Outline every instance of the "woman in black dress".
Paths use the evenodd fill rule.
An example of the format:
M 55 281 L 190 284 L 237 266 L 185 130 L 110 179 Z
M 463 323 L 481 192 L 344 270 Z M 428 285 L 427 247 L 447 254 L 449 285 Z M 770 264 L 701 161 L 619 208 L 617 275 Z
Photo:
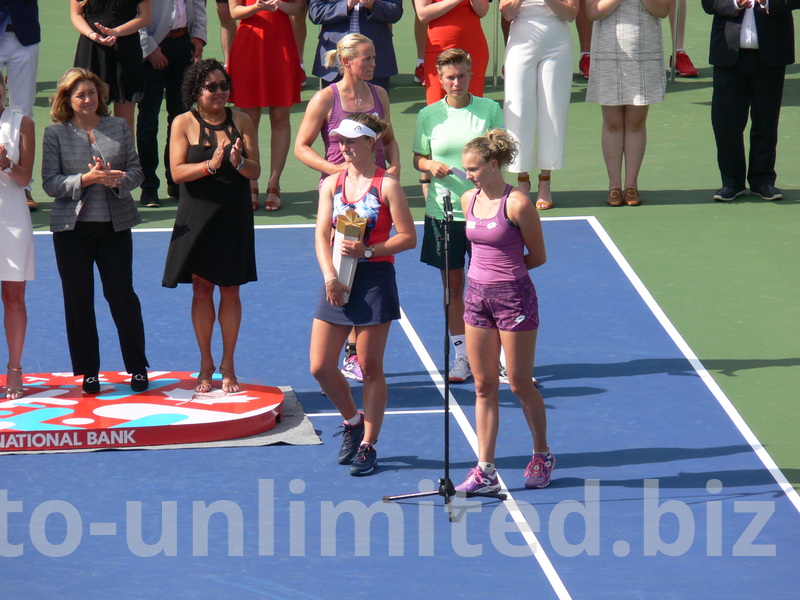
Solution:
M 174 181 L 180 185 L 179 205 L 168 253 L 162 286 L 175 288 L 178 283 L 193 283 L 192 320 L 201 355 L 201 363 L 195 388 L 198 393 L 210 392 L 215 368 L 211 348 L 212 333 L 215 320 L 219 320 L 223 344 L 223 353 L 220 365 L 223 392 L 232 393 L 240 391 L 234 368 L 234 355 L 242 314 L 238 286 L 256 279 L 253 212 L 250 202 L 249 182 L 260 177 L 260 167 L 256 132 L 251 120 L 246 114 L 226 108 L 231 80 L 217 60 L 209 59 L 192 64 L 186 72 L 183 84 L 184 105 L 191 110 L 176 117 L 173 122 L 170 144 L 170 163 Z M 219 287 L 220 297 L 218 313 L 215 309 L 213 295 L 215 286 Z
M 143 57 L 138 30 L 151 23 L 151 0 L 70 0 L 70 18 L 73 25 L 80 34 L 73 66 L 84 68 L 94 73 L 109 86 L 109 99 L 114 105 L 114 115 L 126 119 L 130 130 L 134 132 L 134 104 L 142 97 L 144 81 Z

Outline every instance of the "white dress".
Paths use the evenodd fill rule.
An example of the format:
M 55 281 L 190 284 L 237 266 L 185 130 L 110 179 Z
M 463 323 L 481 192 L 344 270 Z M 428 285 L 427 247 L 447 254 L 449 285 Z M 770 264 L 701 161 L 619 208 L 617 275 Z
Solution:
M 34 245 L 30 213 L 23 188 L 12 181 L 8 173 L 0 171 L 0 281 L 25 281 L 34 279 Z M 7 107 L 0 116 L 0 143 L 5 146 L 8 158 L 16 163 L 19 159 L 19 150 L 20 130 L 23 114 L 17 107 Z

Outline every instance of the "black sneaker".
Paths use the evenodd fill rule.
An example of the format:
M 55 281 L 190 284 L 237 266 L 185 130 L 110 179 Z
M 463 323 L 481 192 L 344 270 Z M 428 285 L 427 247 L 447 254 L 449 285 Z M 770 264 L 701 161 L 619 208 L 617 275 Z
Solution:
M 140 204 L 145 207 L 161 207 L 157 189 L 149 188 L 143 188 L 141 191 Z
M 147 390 L 149 386 L 149 382 L 147 373 L 148 372 L 144 371 L 140 373 L 134 373 L 131 378 L 130 385 L 132 391 L 137 392 L 142 392 Z
M 372 444 L 361 444 L 359 448 L 350 468 L 350 474 L 353 476 L 360 476 L 367 475 L 374 471 L 377 459 L 377 453 Z
M 82 388 L 84 393 L 90 394 L 94 394 L 99 393 L 100 389 L 100 385 L 98 373 L 91 375 L 84 375 L 83 380 Z
M 341 426 L 342 430 L 333 435 L 336 436 L 343 435 L 343 441 L 338 456 L 338 463 L 344 465 L 351 464 L 356 454 L 363 439 L 364 433 L 364 421 L 363 414 L 361 414 L 361 422 L 357 425 L 350 425 L 345 423 Z
M 746 188 L 743 186 L 723 186 L 714 194 L 713 199 L 719 202 L 728 202 L 747 192 Z
M 755 188 L 751 187 L 751 192 L 765 200 L 771 201 L 782 200 L 783 196 L 780 190 L 773 185 L 769 184 L 764 184 Z

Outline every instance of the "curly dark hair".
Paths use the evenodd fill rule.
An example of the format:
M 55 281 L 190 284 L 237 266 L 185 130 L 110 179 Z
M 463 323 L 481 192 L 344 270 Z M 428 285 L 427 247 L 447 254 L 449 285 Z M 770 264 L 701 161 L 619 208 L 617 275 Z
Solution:
M 204 85 L 210 73 L 217 70 L 223 72 L 229 85 L 231 85 L 231 79 L 224 67 L 217 59 L 209 58 L 191 64 L 185 72 L 182 87 L 182 94 L 184 106 L 188 111 L 195 104 L 202 91 Z

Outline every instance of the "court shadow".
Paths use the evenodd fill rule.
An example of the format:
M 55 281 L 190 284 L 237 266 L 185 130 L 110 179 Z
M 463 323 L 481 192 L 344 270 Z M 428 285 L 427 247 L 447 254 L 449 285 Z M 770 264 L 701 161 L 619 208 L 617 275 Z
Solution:
M 697 373 L 688 360 L 679 358 L 667 359 L 638 359 L 630 361 L 614 363 L 581 363 L 537 365 L 535 373 L 538 380 L 543 384 L 554 381 L 594 378 L 626 377 L 642 375 L 665 374 L 672 376 L 683 376 L 696 377 Z M 706 359 L 701 362 L 708 372 L 734 377 L 738 371 L 778 367 L 800 367 L 800 358 L 781 358 L 779 359 Z

